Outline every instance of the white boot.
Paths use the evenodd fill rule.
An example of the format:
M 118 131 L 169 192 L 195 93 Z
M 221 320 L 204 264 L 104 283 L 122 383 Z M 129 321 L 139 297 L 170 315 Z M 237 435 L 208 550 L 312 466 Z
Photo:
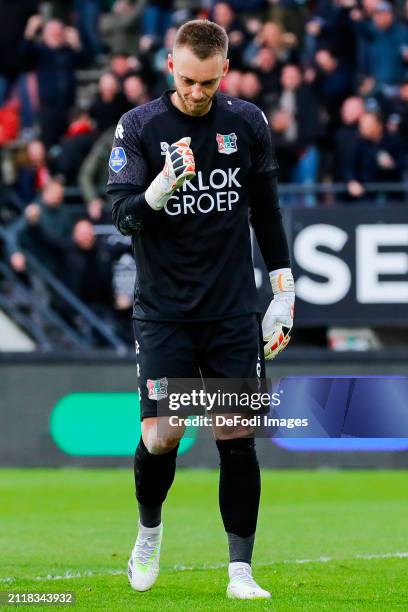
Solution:
M 151 588 L 157 579 L 159 572 L 159 564 L 163 527 L 162 523 L 156 527 L 152 528 L 144 527 L 139 521 L 139 530 L 137 538 L 128 563 L 128 578 L 132 588 L 138 591 L 145 591 Z
M 255 581 L 252 576 L 252 570 L 250 564 L 243 562 L 231 562 L 228 571 L 230 580 L 227 589 L 227 597 L 234 599 L 259 599 L 270 598 L 271 594 L 267 591 L 261 588 Z

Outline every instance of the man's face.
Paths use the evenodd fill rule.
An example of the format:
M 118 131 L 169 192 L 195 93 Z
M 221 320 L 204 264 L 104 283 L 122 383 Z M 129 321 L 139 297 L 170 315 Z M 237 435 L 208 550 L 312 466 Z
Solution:
M 88 250 L 92 249 L 95 243 L 95 234 L 93 225 L 87 220 L 83 220 L 76 223 L 74 227 L 73 234 L 73 241 L 80 249 L 84 250 Z
M 393 15 L 392 11 L 387 11 L 383 10 L 375 13 L 373 18 L 375 24 L 379 30 L 384 31 L 390 28 L 393 22 Z
M 366 113 L 361 116 L 359 123 L 359 130 L 362 137 L 370 141 L 374 141 L 381 137 L 382 129 L 382 125 L 378 118 L 374 115 L 370 113 Z
M 341 115 L 343 123 L 347 125 L 351 125 L 355 123 L 359 120 L 361 116 L 364 112 L 364 105 L 362 99 L 357 97 L 351 97 L 345 100 L 341 108 Z
M 43 34 L 43 40 L 46 45 L 51 48 L 57 48 L 61 47 L 64 43 L 65 30 L 63 24 L 59 20 L 53 19 L 45 23 Z
M 44 188 L 42 194 L 43 203 L 52 208 L 58 208 L 61 204 L 63 200 L 64 196 L 64 187 L 57 181 L 50 181 Z
M 281 79 L 281 83 L 284 89 L 295 90 L 300 86 L 301 82 L 301 75 L 299 70 L 296 66 L 288 65 L 283 69 Z
M 184 46 L 175 48 L 173 55 L 169 53 L 168 60 L 168 68 L 170 73 L 173 74 L 178 100 L 183 111 L 187 114 L 195 116 L 200 116 L 206 114 L 209 110 L 211 106 L 212 100 L 218 89 L 221 79 L 227 74 L 228 68 L 228 60 L 223 58 L 222 54 L 217 54 L 203 60 L 197 57 L 189 47 Z

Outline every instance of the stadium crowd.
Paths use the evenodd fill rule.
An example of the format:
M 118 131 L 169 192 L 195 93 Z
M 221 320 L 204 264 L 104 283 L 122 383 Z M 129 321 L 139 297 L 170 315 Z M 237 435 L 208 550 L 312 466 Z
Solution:
M 116 289 L 112 270 L 119 256 L 126 256 L 127 245 L 113 245 L 95 238 L 95 224 L 111 223 L 104 195 L 108 158 L 115 126 L 122 113 L 157 96 L 172 85 L 165 63 L 178 25 L 193 17 L 209 17 L 227 30 L 230 47 L 230 71 L 221 84 L 222 92 L 254 102 L 265 112 L 273 133 L 280 167 L 280 183 L 293 183 L 303 186 L 320 182 L 345 184 L 345 193 L 339 197 L 346 206 L 364 200 L 366 183 L 393 183 L 403 181 L 408 151 L 408 2 L 379 0 L 235 0 L 220 3 L 212 0 L 82 0 L 43 2 L 32 0 L 0 0 L 0 189 L 2 196 L 0 215 L 0 249 L 17 275 L 25 275 L 24 250 L 34 255 L 107 321 L 114 310 L 127 316 L 131 306 L 131 294 Z M 282 205 L 330 205 L 330 199 L 320 199 L 307 191 L 302 195 L 283 195 Z M 90 268 L 97 270 L 91 283 L 86 282 Z

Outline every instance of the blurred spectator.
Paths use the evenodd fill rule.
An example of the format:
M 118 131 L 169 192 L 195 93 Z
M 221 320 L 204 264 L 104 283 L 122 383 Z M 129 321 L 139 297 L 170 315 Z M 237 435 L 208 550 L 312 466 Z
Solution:
M 63 177 L 65 185 L 76 185 L 80 166 L 96 139 L 97 135 L 94 125 L 88 113 L 75 108 L 71 113 L 72 117 L 67 130 L 63 137 L 59 146 L 55 148 L 52 157 L 52 165 L 53 173 Z
M 399 95 L 393 102 L 392 114 L 390 116 L 388 124 L 389 124 L 391 119 L 392 127 L 391 131 L 399 133 L 402 141 L 405 156 L 408 156 L 408 79 L 407 81 L 402 82 L 399 89 Z
M 130 74 L 134 72 L 136 68 L 141 67 L 137 59 L 130 56 L 126 53 L 122 51 L 113 54 L 111 57 L 109 67 L 110 65 L 110 71 L 116 78 L 120 85 L 121 85 L 124 79 Z
M 73 228 L 71 240 L 62 246 L 62 252 L 61 279 L 68 288 L 101 317 L 109 318 L 113 310 L 112 265 L 112 259 L 104 250 L 102 246 L 97 243 L 93 224 L 87 220 L 83 219 L 76 222 Z
M 41 15 L 34 15 L 29 19 L 25 32 L 25 40 L 22 48 L 25 54 L 30 56 L 36 66 L 40 107 L 39 112 L 39 120 L 41 129 L 42 139 L 47 149 L 58 142 L 66 127 L 69 109 L 73 106 L 75 98 L 75 69 L 83 60 L 78 32 L 73 27 L 67 27 L 60 21 L 53 19 L 44 23 Z M 37 33 L 42 29 L 41 41 L 36 40 Z
M 344 100 L 353 93 L 353 84 L 351 70 L 345 63 L 340 63 L 338 59 L 327 49 L 321 49 L 315 55 L 316 72 L 313 85 L 318 96 L 328 115 L 328 129 L 330 132 L 338 128 L 340 120 L 340 109 Z
M 317 141 L 322 133 L 322 126 L 319 115 L 319 108 L 317 100 L 310 86 L 303 84 L 300 69 L 294 65 L 286 65 L 282 72 L 281 82 L 282 90 L 278 102 L 277 112 L 273 113 L 271 123 L 275 135 L 278 160 L 282 154 L 286 161 L 286 168 L 290 173 L 290 177 L 284 177 L 284 181 L 290 178 L 293 182 L 304 185 L 316 183 L 319 166 L 319 153 L 317 147 Z M 312 196 L 305 196 L 305 204 L 312 205 L 316 202 Z
M 262 47 L 252 61 L 252 66 L 256 71 L 259 78 L 263 94 L 266 98 L 270 93 L 275 94 L 279 88 L 280 76 L 282 66 L 278 61 L 274 50 L 266 47 Z
M 262 89 L 260 81 L 256 73 L 254 72 L 247 72 L 242 75 L 240 86 L 240 97 L 245 100 L 255 104 L 263 109 L 264 105 L 262 95 Z
M 11 88 L 18 78 L 24 71 L 26 67 L 21 56 L 18 52 L 19 45 L 23 37 L 28 18 L 37 12 L 37 6 L 38 2 L 35 0 L 20 0 L 16 1 L 4 0 L 0 0 L 0 24 L 2 24 L 2 29 L 0 39 L 0 106 L 2 106 L 8 97 Z
M 91 63 L 102 51 L 103 48 L 100 35 L 99 25 L 99 21 L 103 3 L 103 0 L 75 0 L 75 10 L 77 17 L 77 24 L 81 39 L 82 44 L 87 57 L 87 63 Z
M 34 200 L 40 190 L 42 190 L 50 178 L 48 163 L 45 146 L 40 140 L 33 140 L 27 144 L 25 148 L 18 153 L 16 163 L 17 178 L 15 188 L 22 201 L 26 204 Z
M 289 32 L 295 36 L 295 40 L 298 42 L 299 48 L 303 48 L 305 33 L 305 24 L 310 13 L 310 10 L 306 2 L 300 2 L 297 0 L 277 0 L 273 2 L 268 1 L 267 17 L 267 21 L 277 22 L 281 27 L 283 31 Z
M 139 76 L 135 75 L 131 75 L 126 78 L 123 83 L 123 92 L 127 101 L 129 108 L 133 108 L 142 104 L 146 103 L 149 99 L 147 94 L 146 87 L 143 81 Z
M 175 35 L 178 28 L 172 27 L 167 30 L 164 40 L 164 45 L 155 52 L 153 59 L 153 65 L 156 73 L 156 77 L 154 85 L 152 89 L 152 97 L 158 97 L 162 94 L 163 90 L 173 87 L 174 84 L 173 77 L 169 72 L 167 68 L 167 62 L 168 54 L 172 52 L 174 43 Z
M 89 110 L 91 117 L 95 120 L 97 128 L 101 133 L 117 123 L 122 114 L 128 110 L 129 106 L 122 92 L 121 92 L 119 83 L 116 77 L 110 73 L 105 73 L 100 77 L 98 87 L 98 92 Z
M 357 30 L 362 38 L 366 47 L 367 58 L 366 75 L 374 80 L 374 85 L 393 96 L 394 90 L 388 88 L 399 84 L 405 76 L 408 65 L 408 30 L 406 26 L 395 19 L 392 5 L 384 0 L 381 0 L 371 7 L 373 11 L 372 19 L 363 19 L 363 13 L 357 10 L 353 11 L 353 18 L 356 23 Z
M 64 188 L 60 181 L 52 178 L 43 189 L 39 203 L 32 203 L 27 206 L 24 213 L 25 221 L 19 229 L 19 241 L 22 247 L 30 251 L 46 266 L 54 273 L 58 273 L 60 263 L 57 244 L 70 234 L 72 226 L 72 216 L 63 204 L 64 196 Z
M 116 0 L 113 4 L 111 11 L 102 15 L 100 22 L 100 28 L 104 41 L 107 45 L 111 53 L 124 52 L 128 54 L 134 53 L 138 46 L 140 35 L 138 23 L 146 4 L 146 0 L 136 0 L 133 2 L 129 0 Z
M 350 11 L 354 9 L 356 4 L 356 0 L 334 0 L 330 2 L 317 2 L 310 20 L 305 25 L 305 37 L 303 51 L 303 58 L 306 64 L 310 65 L 317 51 L 322 48 L 329 48 L 341 63 L 345 62 L 350 68 L 355 68 L 357 49 L 357 38 L 355 28 L 350 17 Z M 377 3 L 379 0 L 363 0 L 363 3 Z
M 174 0 L 150 0 L 145 7 L 143 14 L 143 30 L 144 34 L 159 42 L 161 42 L 167 30 L 171 25 L 172 19 L 172 14 L 174 10 Z
M 349 194 L 355 197 L 360 197 L 365 194 L 364 183 L 378 182 L 401 181 L 404 160 L 400 141 L 397 135 L 390 134 L 385 131 L 381 118 L 376 113 L 364 112 L 359 121 L 359 132 L 356 143 L 351 169 L 351 179 L 348 185 Z
M 20 120 L 18 107 L 18 103 L 11 101 L 1 107 L 0 110 L 0 147 L 16 139 L 20 125 Z
M 242 54 L 247 41 L 243 26 L 237 18 L 235 13 L 230 3 L 224 2 L 216 2 L 213 9 L 212 16 L 213 21 L 225 29 L 228 35 L 229 45 L 229 49 L 228 54 L 232 68 L 240 68 L 242 65 Z
M 284 32 L 278 23 L 270 22 L 266 22 L 262 27 L 260 31 L 251 43 L 247 47 L 244 55 L 244 59 L 247 64 L 251 64 L 261 48 L 264 47 L 271 49 L 274 53 L 277 61 L 288 63 L 297 63 L 298 55 L 296 51 L 297 39 L 292 33 Z
M 350 97 L 344 101 L 341 110 L 341 118 L 342 124 L 335 134 L 335 152 L 334 175 L 335 180 L 342 182 L 349 182 L 353 175 L 352 167 L 355 154 L 355 149 L 358 136 L 358 129 L 359 121 L 364 112 L 364 104 L 362 98 L 356 97 Z
M 79 185 L 84 199 L 87 205 L 88 215 L 92 221 L 101 221 L 103 217 L 103 201 L 100 194 L 105 192 L 106 184 L 108 176 L 108 167 L 107 160 L 111 150 L 115 127 L 109 129 L 101 135 L 95 143 L 81 166 L 79 174 Z
M 221 89 L 225 94 L 236 97 L 240 97 L 240 91 L 242 76 L 242 72 L 235 70 L 230 70 L 224 78 L 221 85 Z

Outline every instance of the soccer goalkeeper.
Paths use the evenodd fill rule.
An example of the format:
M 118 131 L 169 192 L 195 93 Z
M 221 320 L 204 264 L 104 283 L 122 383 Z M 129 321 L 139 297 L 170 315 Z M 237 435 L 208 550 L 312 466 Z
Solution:
M 271 360 L 288 344 L 293 321 L 294 286 L 277 193 L 277 165 L 265 116 L 255 105 L 218 93 L 220 82 L 228 71 L 227 36 L 222 27 L 204 20 L 186 22 L 177 32 L 173 52 L 168 58 L 168 69 L 174 78 L 175 90 L 165 92 L 160 98 L 127 112 L 118 123 L 109 163 L 110 173 L 108 192 L 112 199 L 113 219 L 120 232 L 131 237 L 138 273 L 133 314 L 141 402 L 142 434 L 135 455 L 134 468 L 137 500 L 139 507 L 139 533 L 129 561 L 128 574 L 131 586 L 140 592 L 150 589 L 158 576 L 162 535 L 161 508 L 174 478 L 178 445 L 184 429 L 172 428 L 168 435 L 158 437 L 157 399 L 162 381 L 171 378 L 256 378 L 264 357 Z M 269 598 L 271 594 L 259 586 L 252 576 L 251 564 L 260 495 L 260 474 L 253 437 L 241 430 L 234 435 L 221 429 L 215 435 L 220 458 L 219 504 L 228 540 L 230 560 L 227 596 L 239 599 Z M 249 218 L 270 275 L 274 297 L 262 322 L 264 347 L 260 347 L 259 309 L 251 253 Z

